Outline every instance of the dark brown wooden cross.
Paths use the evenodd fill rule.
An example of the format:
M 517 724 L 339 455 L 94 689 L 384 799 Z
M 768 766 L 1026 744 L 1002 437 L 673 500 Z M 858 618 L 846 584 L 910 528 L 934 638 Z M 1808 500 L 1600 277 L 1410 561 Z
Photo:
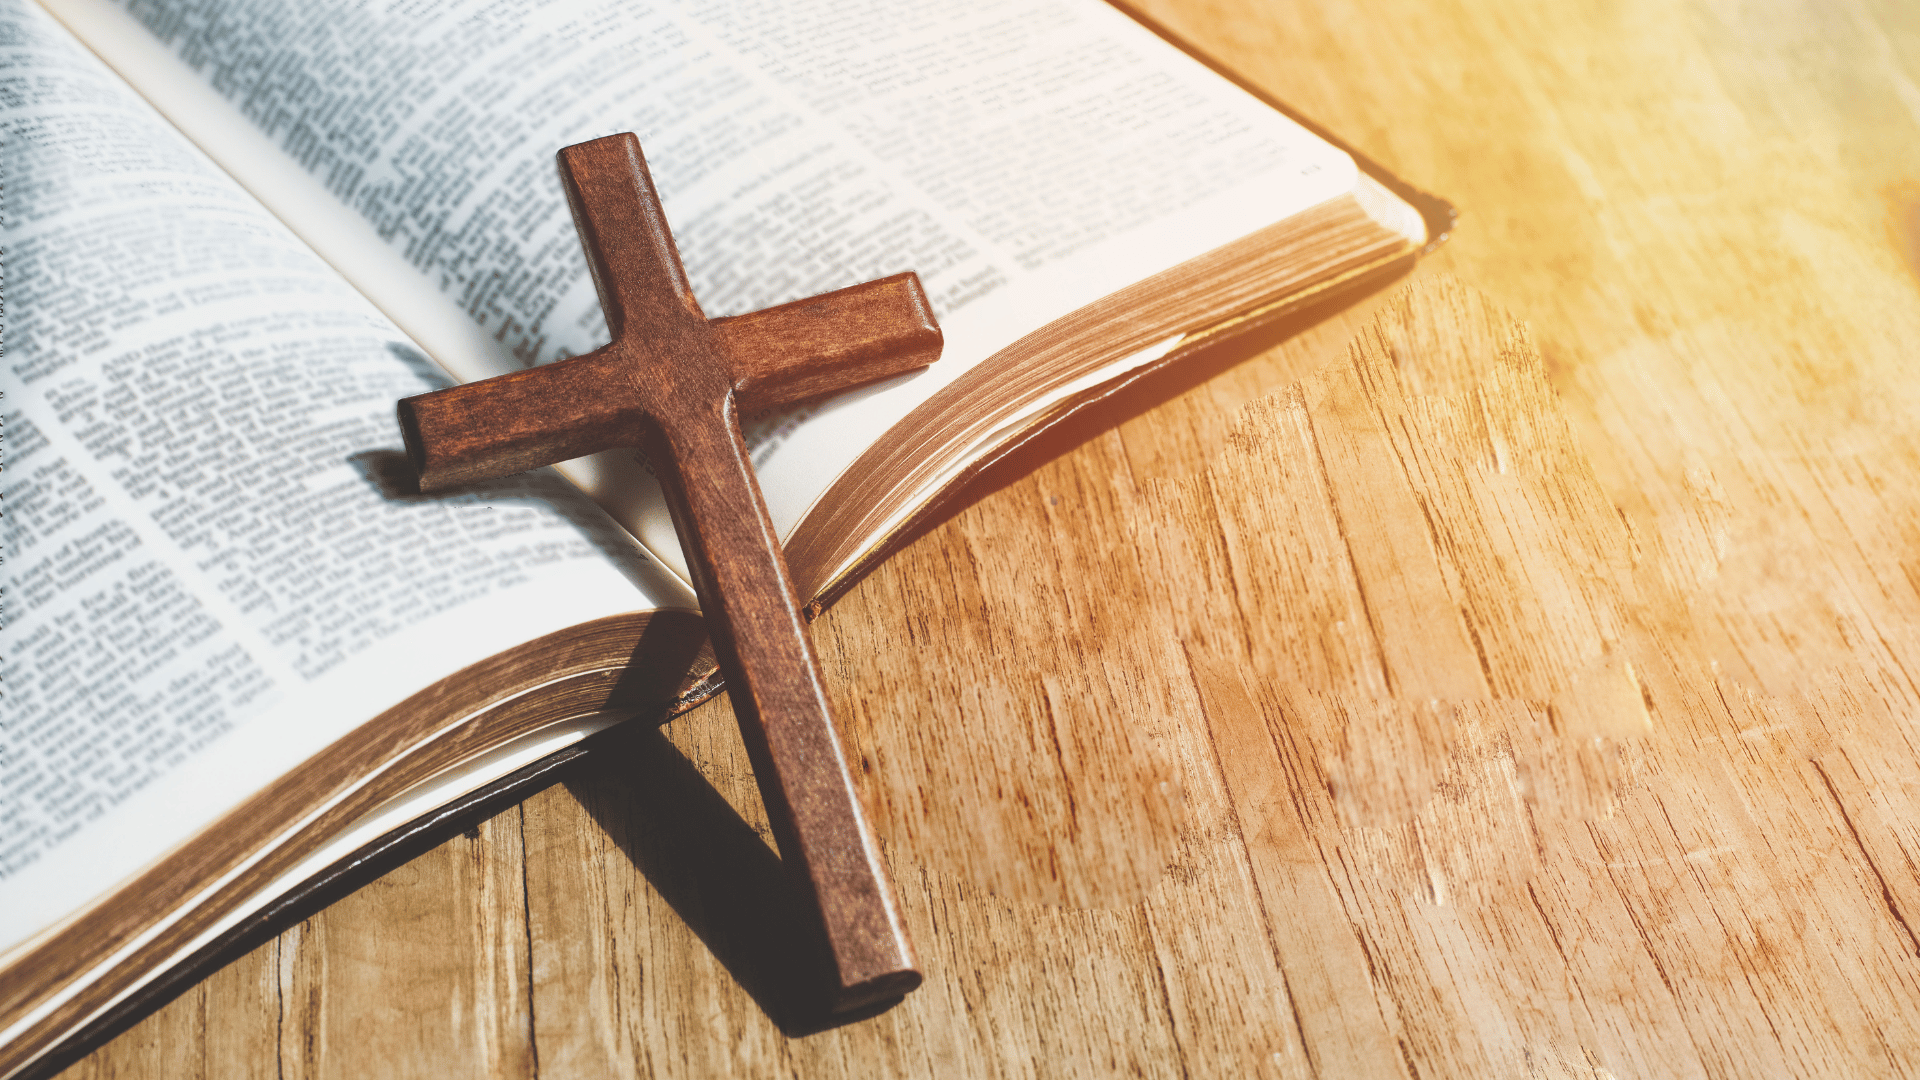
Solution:
M 740 426 L 741 413 L 820 396 L 922 367 L 937 358 L 943 339 L 916 276 L 909 273 L 743 316 L 708 320 L 694 298 L 635 136 L 624 134 L 564 148 L 560 168 L 613 341 L 591 354 L 401 401 L 399 411 L 409 455 L 428 491 L 621 447 L 641 447 L 663 486 L 782 856 L 805 879 L 823 922 L 838 974 L 834 1008 L 849 1009 L 906 993 L 921 982 L 888 877 L 866 822 L 830 717 L 826 693 L 783 555 L 756 481 Z

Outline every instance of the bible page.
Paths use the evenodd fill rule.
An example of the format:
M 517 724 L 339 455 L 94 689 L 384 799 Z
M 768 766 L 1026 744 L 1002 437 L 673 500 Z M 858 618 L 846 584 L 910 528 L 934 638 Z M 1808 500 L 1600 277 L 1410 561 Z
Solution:
M 686 0 L 650 5 L 588 0 L 450 0 L 434 3 L 262 0 L 237 5 L 165 0 L 47 0 L 58 14 L 460 378 L 592 351 L 608 338 L 553 162 L 561 146 L 628 130 L 638 133 L 697 296 L 709 316 L 737 314 L 910 269 L 920 273 L 946 335 L 945 356 L 928 371 L 753 422 L 753 457 L 776 527 L 786 536 L 845 467 L 923 401 L 1002 348 L 1095 299 L 1356 188 L 1352 160 L 1097 0 L 896 0 Z M 610 453 L 567 470 L 661 557 L 680 565 L 669 517 L 632 453 Z
M 12 318 L 0 378 L 5 624 L 0 629 L 0 953 L 35 935 L 194 834 L 264 784 L 433 681 L 523 641 L 605 615 L 680 605 L 691 599 L 597 508 L 548 471 L 439 499 L 408 495 L 394 400 L 445 383 L 411 342 L 42 10 L 19 0 L 0 0 L 0 127 L 8 147 L 4 243 Z

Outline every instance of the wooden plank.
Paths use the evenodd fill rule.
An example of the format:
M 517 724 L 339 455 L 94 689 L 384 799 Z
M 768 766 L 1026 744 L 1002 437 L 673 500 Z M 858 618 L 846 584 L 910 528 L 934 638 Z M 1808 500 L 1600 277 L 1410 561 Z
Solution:
M 309 1080 L 380 1075 L 427 1075 L 443 1069 L 464 1076 L 499 1078 L 531 1075 L 537 1053 L 528 1021 L 529 962 L 520 814 L 509 810 L 388 875 L 279 939 L 279 1076 Z
M 164 1076 L 186 1080 L 210 1080 L 224 1074 L 237 1063 L 275 1063 L 279 1052 L 278 942 L 263 947 L 219 971 L 148 1019 L 61 1074 L 75 1080 L 114 1080 Z

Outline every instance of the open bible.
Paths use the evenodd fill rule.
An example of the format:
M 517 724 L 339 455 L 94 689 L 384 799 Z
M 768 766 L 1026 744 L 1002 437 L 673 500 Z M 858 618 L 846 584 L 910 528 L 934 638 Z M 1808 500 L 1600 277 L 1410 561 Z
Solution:
M 722 317 L 913 269 L 922 277 L 946 336 L 940 363 L 892 382 L 753 420 L 754 466 L 802 596 L 824 604 L 933 514 L 987 463 L 1090 403 L 1219 339 L 1398 271 L 1444 231 L 1449 213 L 1097 0 L 984 4 L 789 2 L 367 4 L 317 0 L 209 4 L 170 0 L 0 0 L 0 121 L 6 131 L 4 426 L 4 643 L 0 671 L 0 1078 L 96 1035 L 133 1003 L 355 863 L 451 815 L 536 784 L 579 741 L 628 717 L 665 718 L 716 689 L 666 505 L 638 455 L 616 452 L 432 498 L 412 488 L 392 407 L 400 397 L 593 350 L 607 335 L 552 161 L 558 147 L 618 131 L 639 132 L 700 304 Z

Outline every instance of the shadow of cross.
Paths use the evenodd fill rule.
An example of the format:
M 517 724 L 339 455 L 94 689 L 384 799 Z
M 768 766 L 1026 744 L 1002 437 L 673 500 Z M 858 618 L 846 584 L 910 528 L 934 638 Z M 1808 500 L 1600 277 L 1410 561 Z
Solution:
M 757 485 L 739 423 L 741 411 L 791 403 L 919 368 L 937 359 L 943 340 L 916 275 L 904 274 L 743 316 L 708 321 L 693 296 L 635 136 L 629 133 L 568 147 L 559 154 L 563 178 L 613 341 L 592 354 L 404 400 L 398 408 L 407 448 L 425 491 L 527 469 L 615 447 L 641 447 L 663 486 L 783 860 L 803 877 L 823 922 L 837 971 L 836 1008 L 844 1011 L 908 992 L 921 981 L 889 881 L 854 790 L 782 551 Z

